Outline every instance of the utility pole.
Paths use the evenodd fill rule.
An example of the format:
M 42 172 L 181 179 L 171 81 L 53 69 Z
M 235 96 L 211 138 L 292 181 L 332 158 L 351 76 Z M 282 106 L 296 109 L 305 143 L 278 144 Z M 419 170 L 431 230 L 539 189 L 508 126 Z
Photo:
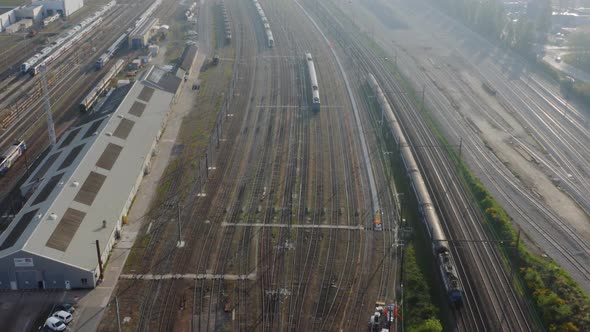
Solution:
M 422 112 L 424 111 L 425 95 L 426 85 L 423 85 L 422 92 L 422 102 L 421 104 Z
M 55 131 L 54 124 L 51 111 L 51 106 L 49 96 L 47 78 L 46 74 L 47 70 L 46 65 L 42 64 L 40 67 L 41 76 L 43 93 L 44 104 L 44 108 L 47 115 L 47 120 L 48 132 L 51 146 L 56 144 L 56 136 Z

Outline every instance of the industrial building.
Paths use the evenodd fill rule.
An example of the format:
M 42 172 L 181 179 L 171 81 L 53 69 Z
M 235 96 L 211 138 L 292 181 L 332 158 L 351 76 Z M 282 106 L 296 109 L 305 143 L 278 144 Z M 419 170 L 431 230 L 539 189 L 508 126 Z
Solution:
M 33 25 L 33 21 L 30 19 L 23 19 L 19 21 L 6 27 L 5 28 L 5 32 L 8 34 L 12 34 L 16 33 L 20 31 L 23 31 L 29 28 Z
M 38 5 L 28 5 L 30 6 L 10 7 L 0 7 L 0 32 L 5 31 L 8 33 L 14 33 L 30 27 L 35 23 L 39 23 L 43 18 L 43 7 Z
M 150 166 L 150 159 L 167 120 L 170 104 L 174 102 L 182 80 L 153 65 L 144 73 L 143 77 L 128 87 L 117 89 L 86 124 L 71 129 L 62 136 L 22 186 L 21 191 L 27 200 L 21 211 L 16 215 L 6 230 L 0 234 L 0 289 L 57 289 L 92 288 L 96 286 L 142 179 Z M 110 107 L 110 111 L 104 111 L 105 107 Z
M 36 0 L 30 5 L 14 7 L 0 7 L 0 32 L 14 33 L 30 27 L 34 24 L 40 23 L 44 18 L 59 14 L 63 17 L 67 17 L 83 7 L 84 3 L 83 0 Z
M 157 31 L 159 27 L 157 25 L 160 21 L 156 18 L 149 18 L 140 25 L 133 30 L 129 35 L 129 48 L 142 48 L 147 46 L 149 40 Z
M 23 6 L 16 9 L 15 8 L 16 14 L 16 16 L 20 19 L 29 19 L 36 23 L 39 23 L 43 18 L 43 6 L 39 5 L 31 5 L 29 6 Z
M 43 13 L 45 17 L 51 16 L 59 13 L 62 17 L 66 17 L 71 15 L 78 10 L 82 8 L 84 4 L 84 0 L 40 0 L 36 1 L 33 1 L 32 5 L 39 5 L 43 6 Z

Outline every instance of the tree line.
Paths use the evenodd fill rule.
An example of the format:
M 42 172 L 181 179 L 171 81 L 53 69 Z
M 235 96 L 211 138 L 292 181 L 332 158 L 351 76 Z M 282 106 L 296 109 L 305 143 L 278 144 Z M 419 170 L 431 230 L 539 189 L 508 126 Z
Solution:
M 521 12 L 507 12 L 502 3 L 496 0 L 431 0 L 432 3 L 488 39 L 493 42 L 498 42 L 526 56 L 534 55 L 533 46 L 537 43 L 545 42 L 547 33 L 551 26 L 551 0 L 540 0 L 529 2 L 527 9 Z

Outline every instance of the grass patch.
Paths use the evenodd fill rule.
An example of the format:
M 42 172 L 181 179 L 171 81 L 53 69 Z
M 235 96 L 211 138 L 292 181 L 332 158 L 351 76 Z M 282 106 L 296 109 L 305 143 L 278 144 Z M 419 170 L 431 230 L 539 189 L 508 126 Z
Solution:
M 410 309 L 405 314 L 405 327 L 411 331 L 428 331 L 433 332 L 442 331 L 442 325 L 438 318 L 438 309 L 434 306 L 430 297 L 430 290 L 426 281 L 425 275 L 419 267 L 415 250 L 413 245 L 408 245 L 405 253 L 404 262 L 404 305 Z
M 0 6 L 19 6 L 24 4 L 26 2 L 22 0 L 0 0 Z
M 152 234 L 145 234 L 140 239 L 136 241 L 129 254 L 126 261 L 125 266 L 125 271 L 129 271 L 137 267 L 143 263 L 143 259 L 145 254 L 145 249 L 150 242 L 152 238 Z

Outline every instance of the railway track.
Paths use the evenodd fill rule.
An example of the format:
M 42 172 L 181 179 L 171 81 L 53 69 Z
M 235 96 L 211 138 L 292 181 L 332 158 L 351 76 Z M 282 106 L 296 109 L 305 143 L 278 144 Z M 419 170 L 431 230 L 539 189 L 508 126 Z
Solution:
M 523 187 L 522 181 L 511 172 L 498 157 L 489 153 L 489 149 L 481 140 L 472 138 L 470 131 L 458 129 L 457 134 L 464 138 L 469 153 L 473 154 L 472 160 L 479 168 L 488 170 L 485 175 L 499 194 L 515 212 L 514 217 L 519 216 L 515 219 L 522 220 L 534 230 L 539 233 L 542 239 L 556 252 L 561 255 L 572 271 L 583 280 L 588 281 L 590 273 L 587 267 L 589 261 L 590 248 L 573 226 L 563 220 L 543 202 L 535 192 Z M 430 71 L 429 77 L 424 76 L 424 80 L 444 81 L 449 79 L 453 82 L 455 89 L 462 91 L 471 109 L 478 110 L 482 114 L 488 114 L 487 105 L 474 98 L 470 88 L 461 80 L 455 78 L 445 66 L 436 71 Z M 513 199 L 512 195 L 517 195 L 525 199 L 546 218 L 551 221 L 551 226 L 545 225 L 528 212 Z M 459 123 L 465 123 L 465 119 L 453 111 L 449 111 L 450 117 L 442 120 L 447 127 Z M 434 101 L 451 109 L 447 97 L 435 87 L 430 92 L 437 99 Z M 511 132 L 511 128 L 490 116 L 486 117 L 489 122 L 504 132 Z M 522 142 L 519 138 L 513 136 L 515 143 L 533 156 L 542 159 L 535 151 L 528 148 L 526 143 Z M 565 241 L 554 233 L 566 235 L 569 240 Z M 528 126 L 534 126 L 531 122 L 526 122 Z M 468 123 L 464 127 L 471 127 Z M 516 107 L 509 105 L 505 107 Z M 584 254 L 573 254 L 572 252 Z M 511 112 L 520 118 L 516 113 Z
M 494 275 L 500 276 L 500 280 L 504 280 L 504 283 L 495 283 L 495 286 L 487 288 L 491 294 L 493 294 L 499 297 L 501 296 L 505 299 L 509 300 L 515 311 L 514 314 L 516 319 L 510 320 L 515 324 L 521 324 L 512 326 L 518 328 L 516 329 L 531 330 L 526 318 L 526 314 L 519 303 L 519 301 L 514 294 L 512 290 L 508 290 L 511 288 L 506 283 L 507 278 L 505 274 L 498 269 L 502 269 L 502 265 L 498 264 L 499 260 L 497 253 L 494 250 L 494 254 L 487 252 L 486 256 L 495 255 L 492 261 L 495 261 L 498 268 L 494 268 L 495 272 Z M 387 81 L 389 86 L 390 85 L 394 87 L 393 91 L 401 91 L 399 86 L 392 77 L 388 77 L 386 68 L 377 59 L 378 57 L 371 53 L 368 47 L 363 48 L 359 46 L 358 50 L 359 54 L 356 58 L 362 64 L 362 59 L 366 59 L 368 62 L 363 64 L 368 69 L 381 74 L 382 79 Z M 412 128 L 420 126 L 423 126 L 422 121 L 416 121 L 420 119 L 418 117 L 412 121 Z M 451 173 L 446 163 L 438 165 L 443 171 Z M 411 112 L 411 108 L 407 106 L 406 107 L 403 113 L 404 115 L 409 113 L 413 116 L 416 116 L 415 113 Z M 429 134 L 428 138 L 432 139 L 431 135 L 424 127 L 424 131 L 420 133 L 423 135 Z M 443 160 L 444 156 L 442 156 L 440 151 L 433 153 L 434 154 L 438 154 L 437 158 Z M 473 327 L 483 328 L 482 322 L 477 322 Z M 357 45 L 362 45 L 362 43 L 357 36 L 357 39 L 352 41 L 357 43 Z M 468 201 L 463 201 L 463 207 L 469 207 Z M 463 217 L 466 217 L 459 213 L 454 216 Z M 478 229 L 475 222 L 470 225 L 474 225 L 476 231 Z M 404 100 L 404 104 L 409 105 L 408 100 Z M 347 40 L 347 44 L 351 44 L 351 40 Z M 505 320 L 498 325 L 502 326 L 501 324 L 505 324 Z M 503 293 L 499 295 L 494 292 Z M 330 15 L 328 12 L 323 15 Z M 405 99 L 403 96 L 398 99 Z M 453 220 L 460 220 L 458 217 Z M 447 181 L 446 186 L 450 185 Z M 436 181 L 439 181 L 440 175 Z M 391 86 L 387 87 L 391 90 Z M 464 197 L 466 193 L 462 193 Z M 343 28 L 342 24 L 339 25 Z M 456 198 L 462 196 L 457 196 Z
M 166 222 L 172 217 L 181 218 L 183 230 L 182 238 L 189 243 L 194 240 L 194 234 L 197 228 L 194 222 L 187 224 L 186 220 L 193 220 L 197 205 L 181 210 L 182 200 L 186 193 L 190 193 L 189 197 L 193 197 L 198 193 L 191 189 L 180 185 L 181 178 L 184 174 L 183 165 L 190 165 L 189 160 L 181 160 L 180 165 L 165 181 L 172 181 L 169 187 L 174 189 L 169 192 L 163 208 L 158 212 L 161 224 L 155 227 L 155 233 L 151 235 L 155 242 L 150 241 L 150 247 L 146 251 L 146 255 L 151 255 L 155 252 L 164 253 L 154 262 L 152 257 L 143 257 L 148 262 L 146 270 L 159 271 L 163 273 L 170 271 L 186 272 L 190 266 L 186 264 L 192 252 L 184 248 L 176 248 L 177 242 L 170 239 L 178 239 L 178 232 L 175 227 L 166 226 Z M 195 281 L 194 296 L 188 296 L 181 281 L 174 280 L 170 281 L 160 281 L 151 282 L 147 287 L 147 291 L 140 305 L 140 317 L 136 329 L 146 331 L 154 327 L 158 330 L 169 330 L 173 327 L 178 309 L 185 310 L 191 305 L 194 313 L 195 301 L 198 288 L 196 283 L 200 280 Z M 190 185 L 200 189 L 195 191 L 201 192 L 205 183 L 202 179 L 198 179 Z M 123 293 L 139 285 L 134 284 L 119 293 Z M 209 225 L 206 234 L 210 235 L 213 226 Z M 174 11 L 164 10 L 164 16 L 169 15 Z M 178 192 L 177 188 L 183 188 L 182 192 Z M 164 299 L 158 301 L 159 297 Z M 173 4 L 168 7 L 175 7 Z M 200 164 L 199 169 L 204 165 Z M 209 242 L 205 241 L 205 245 Z
M 484 181 L 518 223 L 547 254 L 558 261 L 587 292 L 589 286 L 588 274 L 585 268 L 590 258 L 583 238 L 589 236 L 583 226 L 576 221 L 585 219 L 584 212 L 588 215 L 587 174 L 587 165 L 589 158 L 587 147 L 587 122 L 576 106 L 572 106 L 563 98 L 559 96 L 558 83 L 546 78 L 545 82 L 527 70 L 527 74 L 515 79 L 506 80 L 508 73 L 502 72 L 499 68 L 496 57 L 490 56 L 485 59 L 487 65 L 476 65 L 461 46 L 455 50 L 465 62 L 470 71 L 478 77 L 487 77 L 498 91 L 496 99 L 525 129 L 525 133 L 511 140 L 533 158 L 540 175 L 534 181 L 528 181 L 530 173 L 526 170 L 515 170 L 525 179 L 515 177 L 510 168 L 502 164 L 502 160 L 486 151 L 482 154 L 479 149 L 472 149 L 473 156 L 467 156 Z M 563 195 L 557 191 L 547 191 L 537 192 L 535 187 L 530 188 L 530 183 L 536 184 L 537 179 L 551 186 L 558 186 L 559 190 L 571 197 L 572 201 L 565 197 L 561 199 L 557 197 Z M 448 18 L 442 19 L 452 26 L 458 28 L 482 44 L 484 49 L 491 47 L 489 43 L 456 22 Z M 517 55 L 514 64 L 524 64 Z M 525 140 L 529 135 L 533 143 Z M 545 181 L 545 177 L 554 183 Z M 580 253 L 572 256 L 571 252 Z
M 314 43 L 297 41 L 291 29 L 285 29 L 285 36 L 268 53 L 262 27 L 252 29 L 247 21 L 258 23 L 255 11 L 246 8 L 251 3 L 227 1 L 226 6 L 232 17 L 240 19 L 239 30 L 234 27 L 238 63 L 254 59 L 256 65 L 244 70 L 235 71 L 233 82 L 240 81 L 230 103 L 234 112 L 230 131 L 237 136 L 220 145 L 221 158 L 207 188 L 207 196 L 199 199 L 185 219 L 200 221 L 206 217 L 207 223 L 191 222 L 183 233 L 192 249 L 179 249 L 170 258 L 169 272 L 185 272 L 210 273 L 212 277 L 197 278 L 192 286 L 192 330 L 211 330 L 229 326 L 242 330 L 298 330 L 307 328 L 331 329 L 335 321 L 345 319 L 340 308 L 354 310 L 347 301 L 352 295 L 360 298 L 361 286 L 360 257 L 366 248 L 356 243 L 358 231 L 263 227 L 259 229 L 247 227 L 219 227 L 223 223 L 249 223 L 260 217 L 263 225 L 305 223 L 333 225 L 354 225 L 372 218 L 366 208 L 370 201 L 365 197 L 360 147 L 351 116 L 343 117 L 336 111 L 342 102 L 340 94 L 326 95 L 327 111 L 316 115 L 290 106 L 301 105 L 304 76 L 301 66 L 304 49 L 313 49 Z M 151 317 L 151 329 L 164 330 L 179 326 L 172 313 L 184 299 L 186 283 L 178 280 L 156 282 L 143 288 L 151 293 L 143 300 L 142 317 Z M 224 280 L 223 276 L 236 271 L 243 276 L 251 271 L 250 256 L 256 257 L 256 283 L 246 279 Z M 221 308 L 235 296 L 236 297 L 235 320 L 230 322 Z M 326 69 L 319 72 L 332 84 L 326 84 L 326 90 L 339 89 L 336 78 Z M 315 304 L 313 294 L 324 288 L 322 303 Z M 170 243 L 172 231 L 168 230 L 157 236 Z M 142 318 L 138 330 L 148 327 L 148 318 Z M 151 266 L 149 272 L 165 271 L 162 266 Z M 324 49 L 325 63 L 331 65 L 329 53 Z M 288 24 L 294 27 L 301 21 L 293 17 Z M 256 46 L 263 56 L 255 57 Z M 155 253 L 165 246 L 155 246 Z M 385 288 L 381 282 L 375 288 Z M 259 36 L 254 43 L 252 35 Z
M 538 201 L 537 197 L 521 188 L 521 185 L 517 181 L 513 179 L 513 174 L 494 165 L 502 164 L 499 160 L 492 160 L 485 151 L 487 148 L 477 140 L 468 137 L 466 141 L 471 150 L 477 150 L 478 154 L 499 174 L 503 176 L 505 181 L 509 183 L 525 197 L 551 220 L 554 227 L 565 234 L 567 234 L 572 241 L 569 245 L 576 248 L 573 250 L 560 243 L 549 231 L 543 229 L 541 225 L 527 214 L 516 204 L 512 203 L 513 208 L 517 210 L 523 219 L 536 228 L 538 232 L 570 262 L 579 272 L 583 276 L 590 281 L 590 271 L 587 267 L 588 259 L 571 253 L 572 251 L 590 256 L 590 247 L 576 231 L 573 227 L 562 220 L 553 212 Z M 485 105 L 474 98 L 472 94 L 465 94 L 468 98 L 470 105 L 474 109 L 485 109 Z M 455 79 L 449 75 L 456 86 L 467 90 L 465 83 Z M 499 187 L 499 181 L 495 180 L 496 186 L 505 196 L 507 192 Z M 492 119 L 488 119 L 499 128 L 503 128 L 502 124 L 497 122 Z

